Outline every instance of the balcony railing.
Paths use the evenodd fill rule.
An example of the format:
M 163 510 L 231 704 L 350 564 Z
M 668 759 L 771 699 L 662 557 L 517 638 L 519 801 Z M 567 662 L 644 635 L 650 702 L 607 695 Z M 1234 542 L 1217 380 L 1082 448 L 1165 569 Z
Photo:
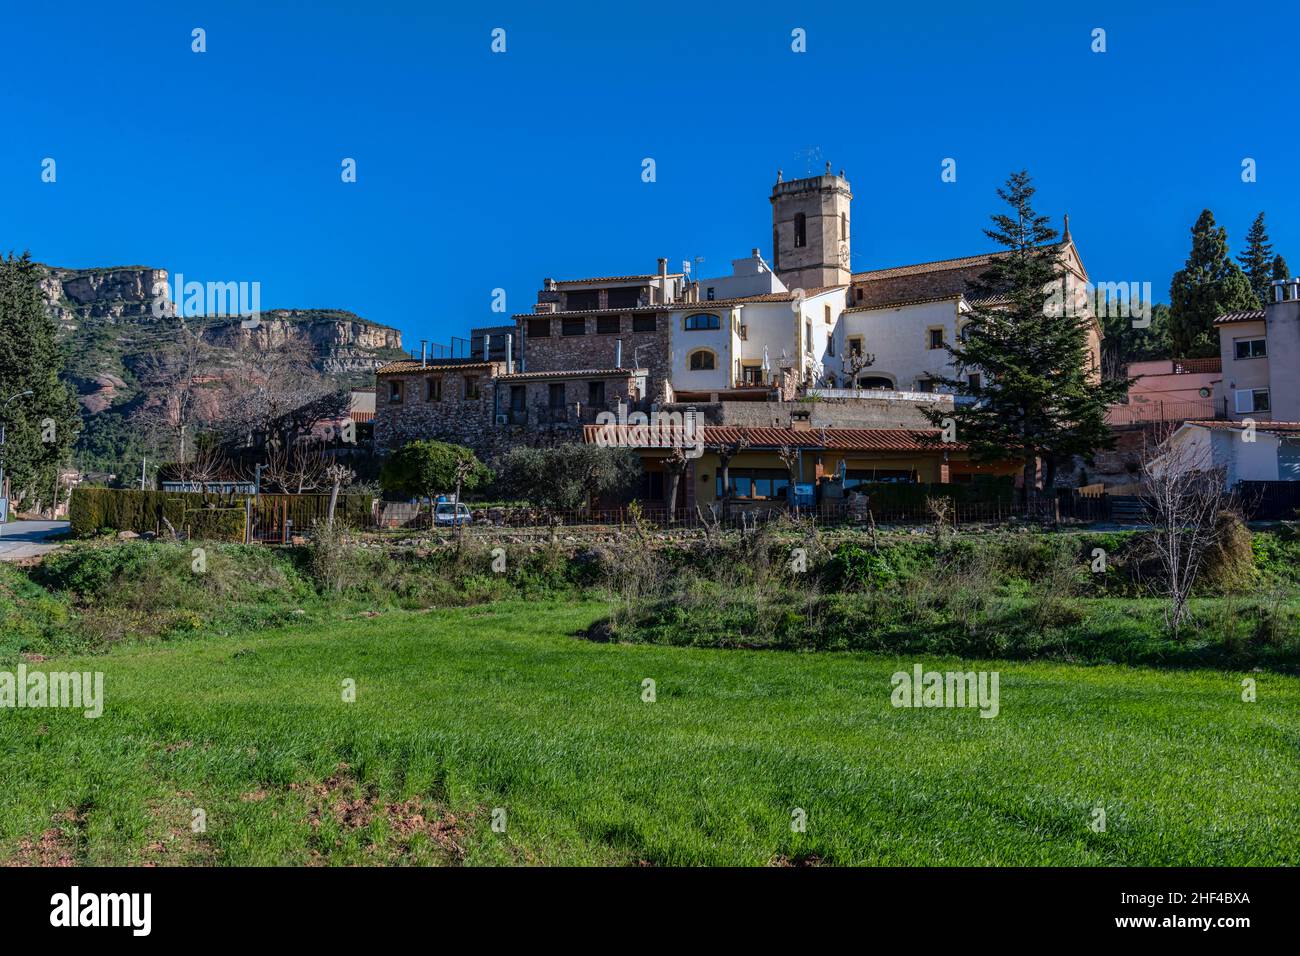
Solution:
M 1189 420 L 1212 419 L 1216 417 L 1213 398 L 1173 401 L 1156 401 L 1111 405 L 1107 412 L 1107 423 L 1112 426 L 1155 423 L 1176 423 Z

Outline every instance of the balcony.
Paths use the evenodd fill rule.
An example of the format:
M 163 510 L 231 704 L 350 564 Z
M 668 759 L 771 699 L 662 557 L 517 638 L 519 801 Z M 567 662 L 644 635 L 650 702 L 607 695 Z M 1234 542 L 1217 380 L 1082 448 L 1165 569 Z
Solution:
M 1179 423 L 1190 420 L 1214 419 L 1216 415 L 1213 398 L 1204 398 L 1193 400 L 1169 401 L 1153 401 L 1111 405 L 1107 411 L 1107 424 L 1113 427 L 1157 423 Z

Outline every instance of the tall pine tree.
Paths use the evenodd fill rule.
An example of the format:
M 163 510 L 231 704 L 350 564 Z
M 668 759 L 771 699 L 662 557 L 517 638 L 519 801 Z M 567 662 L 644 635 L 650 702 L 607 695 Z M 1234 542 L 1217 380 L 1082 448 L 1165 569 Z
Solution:
M 1225 229 L 1216 226 L 1213 214 L 1207 209 L 1201 213 L 1192 229 L 1192 246 L 1184 268 L 1173 275 L 1170 291 L 1170 337 L 1175 357 L 1210 357 L 1219 355 L 1219 343 L 1213 324 L 1218 316 L 1229 312 L 1259 309 L 1260 304 L 1247 276 L 1230 257 Z
M 1277 255 L 1273 261 L 1271 271 L 1271 279 L 1274 281 L 1284 281 L 1292 278 L 1289 272 L 1289 268 L 1285 260 L 1281 255 Z
M 1246 249 L 1238 259 L 1259 302 L 1260 309 L 1266 306 L 1274 259 L 1273 249 L 1266 230 L 1264 213 L 1261 211 L 1254 221 L 1246 237 Z
M 39 289 L 44 270 L 27 255 L 17 256 L 0 257 L 0 405 L 28 389 L 33 394 L 14 399 L 3 411 L 6 439 L 3 451 L 6 476 L 10 485 L 12 510 L 33 509 L 40 503 L 46 505 L 53 500 L 59 470 L 67 461 L 81 422 L 74 393 L 61 380 L 64 358 L 56 339 L 56 328 Z
M 937 379 L 941 388 L 973 401 L 957 403 L 953 411 L 926 412 L 935 425 L 950 415 L 956 420 L 956 440 L 968 445 L 977 460 L 1004 460 L 1010 455 L 1025 455 L 1023 498 L 1036 486 L 1039 462 L 1045 465 L 1046 484 L 1051 487 L 1057 467 L 1077 455 L 1088 459 L 1094 450 L 1113 446 L 1114 439 L 1105 419 L 1107 406 L 1123 397 L 1129 384 L 1126 378 L 1098 382 L 1089 336 L 1096 324 L 1089 307 L 1076 308 L 1066 293 L 1068 278 L 1056 232 L 1030 205 L 1035 191 L 1027 171 L 1013 173 L 997 194 L 1010 208 L 991 217 L 993 226 L 984 233 L 1004 248 L 972 289 L 973 300 L 996 297 L 996 303 L 974 304 L 957 343 L 947 346 L 958 377 Z M 969 372 L 978 373 L 977 382 L 970 382 Z

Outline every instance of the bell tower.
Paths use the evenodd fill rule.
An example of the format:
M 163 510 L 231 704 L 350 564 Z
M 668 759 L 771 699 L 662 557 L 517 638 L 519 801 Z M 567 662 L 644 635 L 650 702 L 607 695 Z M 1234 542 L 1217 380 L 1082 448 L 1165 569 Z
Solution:
M 849 184 L 842 171 L 835 176 L 827 162 L 825 175 L 784 181 L 780 170 L 771 197 L 773 216 L 773 269 L 788 289 L 808 289 L 831 286 L 848 286 L 851 282 L 850 243 L 850 209 L 852 196 Z

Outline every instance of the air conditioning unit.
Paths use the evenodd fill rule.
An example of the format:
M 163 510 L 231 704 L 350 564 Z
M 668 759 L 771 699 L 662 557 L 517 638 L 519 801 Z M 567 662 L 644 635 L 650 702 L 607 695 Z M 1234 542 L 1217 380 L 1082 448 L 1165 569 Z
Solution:
M 501 426 L 505 426 L 508 422 L 508 417 L 505 413 L 500 413 L 495 416 L 496 425 Z

